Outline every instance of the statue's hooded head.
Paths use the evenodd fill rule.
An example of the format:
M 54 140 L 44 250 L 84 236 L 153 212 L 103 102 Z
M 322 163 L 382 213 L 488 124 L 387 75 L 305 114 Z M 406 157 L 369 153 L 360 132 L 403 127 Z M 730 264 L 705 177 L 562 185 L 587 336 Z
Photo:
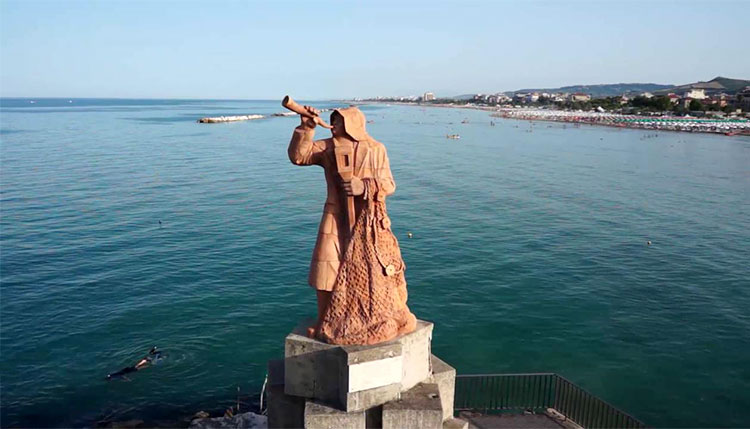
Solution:
M 353 139 L 357 141 L 363 141 L 372 139 L 367 133 L 365 128 L 366 120 L 365 115 L 356 107 L 352 107 L 354 106 L 341 109 L 336 109 L 332 112 L 330 120 L 332 125 L 334 126 L 334 137 L 340 128 L 337 127 L 339 119 L 342 122 L 344 131 Z

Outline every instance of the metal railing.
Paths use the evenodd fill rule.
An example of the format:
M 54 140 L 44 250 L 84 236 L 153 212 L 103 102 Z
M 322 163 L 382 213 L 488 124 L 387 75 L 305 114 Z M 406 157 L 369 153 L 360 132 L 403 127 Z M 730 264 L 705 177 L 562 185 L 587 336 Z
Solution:
M 477 411 L 485 413 L 524 411 L 544 412 L 550 407 L 584 428 L 646 428 L 645 424 L 586 391 L 558 374 L 552 373 L 533 373 L 531 374 L 497 374 L 457 375 L 456 382 L 454 407 L 455 411 Z

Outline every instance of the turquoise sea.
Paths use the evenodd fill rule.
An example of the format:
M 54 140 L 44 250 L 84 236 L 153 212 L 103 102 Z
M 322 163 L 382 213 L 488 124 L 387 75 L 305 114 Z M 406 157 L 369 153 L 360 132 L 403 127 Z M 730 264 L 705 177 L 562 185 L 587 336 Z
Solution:
M 486 111 L 375 105 L 363 107 L 371 134 L 387 146 L 398 189 L 387 205 L 406 263 L 412 312 L 436 323 L 433 352 L 463 373 L 557 372 L 650 425 L 664 427 L 750 427 L 750 138 L 654 132 L 495 119 L 493 127 Z M 2 426 L 90 426 L 101 420 L 140 418 L 154 424 L 232 405 L 238 395 L 258 397 L 268 360 L 283 355 L 283 338 L 300 319 L 315 314 L 314 294 L 305 280 L 325 193 L 322 169 L 292 166 L 285 151 L 297 119 L 284 117 L 225 124 L 197 124 L 198 117 L 281 112 L 279 101 L 117 100 L 1 99 L 0 104 L 0 394 Z M 105 381 L 105 375 L 135 362 L 155 344 L 168 356 L 158 365 L 131 375 L 129 381 Z M 461 140 L 445 139 L 448 133 L 460 133 Z M 317 107 L 341 105 L 322 101 Z

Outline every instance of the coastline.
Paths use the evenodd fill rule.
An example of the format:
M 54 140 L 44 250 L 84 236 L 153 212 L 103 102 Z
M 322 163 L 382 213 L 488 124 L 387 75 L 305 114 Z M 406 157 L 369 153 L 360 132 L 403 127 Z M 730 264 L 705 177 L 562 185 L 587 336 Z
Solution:
M 614 113 L 593 111 L 573 111 L 556 109 L 499 107 L 481 106 L 469 104 L 461 105 L 439 103 L 431 104 L 422 104 L 414 102 L 394 102 L 366 101 L 355 104 L 387 104 L 426 107 L 452 108 L 476 110 L 491 112 L 491 116 L 495 118 L 579 124 L 583 124 L 654 131 L 696 132 L 732 136 L 750 136 L 750 120 L 738 119 L 708 119 L 687 117 L 661 116 L 627 115 Z

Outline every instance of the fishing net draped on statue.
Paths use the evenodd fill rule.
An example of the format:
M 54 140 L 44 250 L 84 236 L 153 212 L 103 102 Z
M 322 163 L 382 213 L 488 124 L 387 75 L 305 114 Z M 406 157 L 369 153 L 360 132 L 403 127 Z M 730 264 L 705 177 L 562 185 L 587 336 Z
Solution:
M 407 291 L 404 273 L 405 265 L 402 258 L 397 240 L 390 228 L 390 220 L 387 215 L 385 202 L 372 197 L 377 194 L 377 180 L 364 179 L 365 190 L 363 208 L 355 223 L 333 290 L 331 301 L 324 315 L 318 334 L 321 339 L 333 344 L 353 344 L 368 345 L 390 340 L 403 333 L 411 332 L 416 327 L 416 319 L 407 306 Z

